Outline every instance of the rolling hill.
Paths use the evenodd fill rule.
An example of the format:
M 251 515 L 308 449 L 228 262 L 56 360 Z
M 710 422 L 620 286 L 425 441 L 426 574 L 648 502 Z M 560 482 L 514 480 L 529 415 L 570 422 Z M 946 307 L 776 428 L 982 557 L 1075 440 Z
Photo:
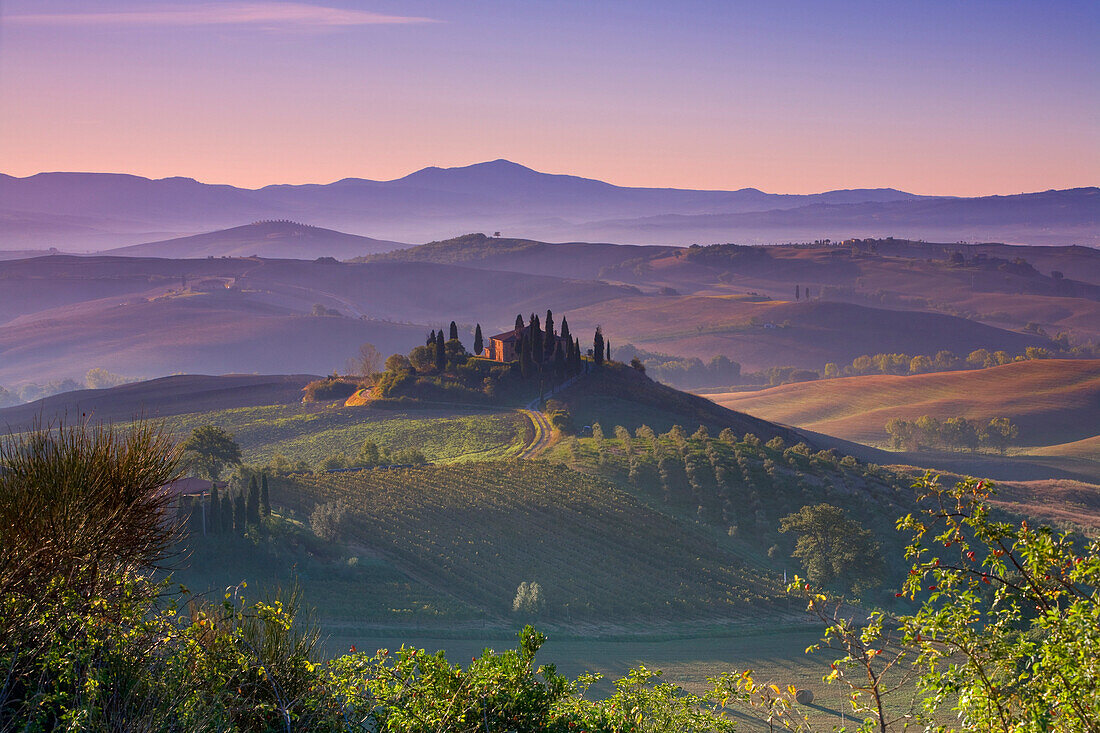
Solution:
M 4 431 L 18 432 L 29 429 L 37 421 L 50 422 L 86 419 L 95 422 L 127 422 L 137 417 L 157 419 L 180 414 L 262 405 L 291 405 L 302 402 L 302 387 L 317 377 L 310 375 L 177 375 L 104 389 L 93 389 L 68 392 L 0 410 L 0 424 Z
M 384 252 L 406 246 L 399 243 L 373 239 L 287 221 L 261 221 L 246 225 L 192 236 L 133 245 L 105 251 L 100 254 L 129 257 L 158 257 L 180 259 L 212 257 L 261 257 L 271 259 L 315 259 L 322 256 L 349 259 L 369 254 Z
M 1100 360 L 1034 360 L 974 371 L 942 372 L 910 376 L 869 375 L 787 385 L 755 392 L 738 392 L 707 395 L 718 404 L 768 420 L 796 426 L 858 442 L 881 443 L 887 439 L 883 424 L 892 417 L 911 419 L 927 414 L 942 419 L 955 416 L 984 421 L 1004 415 L 1020 426 L 1020 443 L 1026 446 L 1051 446 L 1100 436 Z
M 699 241 L 767 242 L 874 235 L 903 235 L 928 238 L 995 237 L 1017 242 L 1095 244 L 1097 217 L 1096 188 L 981 198 L 922 197 L 891 189 L 842 190 L 806 195 L 770 194 L 751 188 L 729 191 L 619 187 L 593 179 L 541 173 L 504 159 L 453 168 L 429 167 L 391 181 L 350 178 L 328 184 L 274 185 L 255 190 L 200 183 L 188 178 L 147 179 L 131 175 L 92 173 L 42 173 L 24 178 L 0 175 L 0 239 L 16 235 L 27 249 L 28 220 L 43 229 L 44 245 L 84 251 L 108 232 L 207 231 L 262 219 L 306 220 L 325 227 L 407 241 L 442 239 L 463 231 L 498 231 L 556 240 L 591 239 L 640 243 L 686 244 Z
M 1022 353 L 1027 347 L 1045 344 L 1047 340 L 1031 335 L 1017 333 L 957 317 L 919 311 L 902 311 L 848 303 L 813 300 L 797 302 L 748 299 L 719 295 L 617 298 L 613 307 L 588 307 L 569 312 L 570 324 L 586 333 L 600 323 L 606 335 L 620 345 L 628 342 L 650 351 L 709 359 L 722 353 L 751 371 L 780 364 L 820 370 L 827 362 L 846 364 L 859 355 L 881 353 L 933 354 L 942 349 L 965 355 L 976 348 L 1003 349 L 1013 354 Z

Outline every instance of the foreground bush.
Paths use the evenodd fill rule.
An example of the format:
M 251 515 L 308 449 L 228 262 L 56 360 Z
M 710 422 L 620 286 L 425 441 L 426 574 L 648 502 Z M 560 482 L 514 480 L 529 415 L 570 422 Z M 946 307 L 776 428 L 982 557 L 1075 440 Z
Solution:
M 212 603 L 152 579 L 175 535 L 163 484 L 175 476 L 176 452 L 158 432 L 142 425 L 127 434 L 77 428 L 35 431 L 0 447 L 0 731 L 368 731 L 398 733 L 720 732 L 734 730 L 733 706 L 773 725 L 812 730 L 795 703 L 796 689 L 758 683 L 749 672 L 726 674 L 703 696 L 690 695 L 643 667 L 614 682 L 614 694 L 599 701 L 585 696 L 595 675 L 570 680 L 534 660 L 546 637 L 526 626 L 516 650 L 486 651 L 464 668 L 425 650 L 406 647 L 321 661 L 316 627 L 300 612 L 298 593 L 249 602 L 243 584 Z M 822 646 L 841 651 L 827 680 L 847 682 L 864 730 L 896 730 L 915 723 L 933 730 L 951 729 L 944 720 L 957 720 L 958 729 L 990 731 L 1099 731 L 1100 725 L 1100 542 L 1081 546 L 1044 528 L 994 521 L 986 503 L 988 487 L 971 479 L 946 490 L 929 477 L 918 484 L 929 508 L 898 523 L 914 535 L 907 556 L 913 563 L 902 594 L 920 603 L 916 614 L 890 618 L 879 612 L 858 623 L 858 609 L 835 602 L 799 582 L 794 586 L 828 625 Z M 915 706 L 900 711 L 890 696 L 916 690 Z

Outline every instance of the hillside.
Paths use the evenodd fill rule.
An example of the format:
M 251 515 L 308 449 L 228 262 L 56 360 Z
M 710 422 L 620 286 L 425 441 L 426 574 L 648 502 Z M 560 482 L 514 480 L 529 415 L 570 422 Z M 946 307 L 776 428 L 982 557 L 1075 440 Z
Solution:
M 37 421 L 48 422 L 88 419 L 97 422 L 127 422 L 137 417 L 155 419 L 187 413 L 262 405 L 291 405 L 301 402 L 302 388 L 316 377 L 310 375 L 179 375 L 128 384 L 106 389 L 82 390 L 60 394 L 17 406 L 0 409 L 0 423 L 5 431 L 17 432 L 28 429 Z
M 374 239 L 288 221 L 261 221 L 247 225 L 191 236 L 133 245 L 103 251 L 99 254 L 128 257 L 155 257 L 185 259 L 212 257 L 261 257 L 271 259 L 315 259 L 322 256 L 345 259 L 392 250 L 405 246 L 399 243 Z
M 763 579 L 718 545 L 708 533 L 646 507 L 606 481 L 540 462 L 492 462 L 420 469 L 295 476 L 273 483 L 272 500 L 302 513 L 318 502 L 344 499 L 352 509 L 350 540 L 382 556 L 396 567 L 436 589 L 455 595 L 492 618 L 508 616 L 520 582 L 538 582 L 545 590 L 547 616 L 557 620 L 614 620 L 619 624 L 637 619 L 689 621 L 697 618 L 754 619 L 780 599 L 779 583 Z
M 481 269 L 521 272 L 571 278 L 596 279 L 605 268 L 614 268 L 634 259 L 651 257 L 669 248 L 579 242 L 550 243 L 531 240 L 487 236 L 483 234 L 470 234 L 365 258 L 364 261 L 427 262 L 442 264 L 454 264 Z
M 1032 360 L 979 370 L 934 373 L 910 376 L 870 375 L 785 385 L 761 391 L 707 394 L 716 403 L 766 419 L 865 443 L 883 443 L 887 438 L 883 424 L 892 417 L 911 419 L 927 414 L 941 419 L 957 416 L 986 421 L 1004 415 L 1020 426 L 1020 442 L 1026 446 L 1048 446 L 1100 436 L 1100 360 Z
M 81 376 L 92 367 L 103 367 L 121 375 L 153 377 L 174 373 L 272 372 L 325 373 L 342 368 L 363 342 L 371 342 L 385 355 L 410 350 L 443 318 L 459 320 L 467 340 L 476 321 L 490 334 L 512 323 L 516 314 L 545 309 L 548 302 L 561 309 L 590 305 L 638 291 L 605 283 L 512 273 L 496 273 L 428 263 L 343 264 L 336 262 L 242 258 L 183 260 L 143 258 L 53 256 L 0 262 L 0 385 Z M 315 316 L 319 304 L 327 315 Z
M 919 311 L 903 311 L 842 302 L 767 300 L 719 295 L 619 298 L 612 307 L 602 306 L 579 309 L 569 313 L 570 323 L 586 332 L 601 323 L 605 333 L 619 344 L 632 343 L 646 350 L 707 359 L 721 353 L 753 370 L 781 364 L 819 370 L 828 362 L 846 364 L 859 355 L 881 353 L 933 354 L 943 349 L 964 355 L 977 348 L 1002 349 L 1016 355 L 1030 346 L 1045 345 L 1046 339 L 1018 333 L 953 316 Z

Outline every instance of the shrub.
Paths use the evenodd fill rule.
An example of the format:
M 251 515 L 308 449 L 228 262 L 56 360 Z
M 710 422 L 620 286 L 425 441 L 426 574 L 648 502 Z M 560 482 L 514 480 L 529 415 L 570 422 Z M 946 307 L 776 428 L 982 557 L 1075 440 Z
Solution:
M 310 516 L 310 528 L 319 538 L 332 542 L 339 541 L 344 535 L 349 507 L 344 501 L 339 500 L 320 504 L 316 506 Z

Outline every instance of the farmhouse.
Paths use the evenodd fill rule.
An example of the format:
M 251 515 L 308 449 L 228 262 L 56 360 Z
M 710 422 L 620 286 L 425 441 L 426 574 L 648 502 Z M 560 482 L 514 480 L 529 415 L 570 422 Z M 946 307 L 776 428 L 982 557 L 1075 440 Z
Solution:
M 556 346 L 561 349 L 564 355 L 570 344 L 568 338 L 555 333 L 551 337 L 555 340 L 549 345 L 545 343 L 546 334 L 540 331 L 537 335 L 533 332 L 540 327 L 536 321 L 525 326 L 490 337 L 488 344 L 480 355 L 484 358 L 499 362 L 510 362 L 519 359 L 524 340 L 531 339 L 533 343 L 541 342 L 544 350 L 543 354 L 534 356 L 533 361 L 540 362 L 552 357 Z

